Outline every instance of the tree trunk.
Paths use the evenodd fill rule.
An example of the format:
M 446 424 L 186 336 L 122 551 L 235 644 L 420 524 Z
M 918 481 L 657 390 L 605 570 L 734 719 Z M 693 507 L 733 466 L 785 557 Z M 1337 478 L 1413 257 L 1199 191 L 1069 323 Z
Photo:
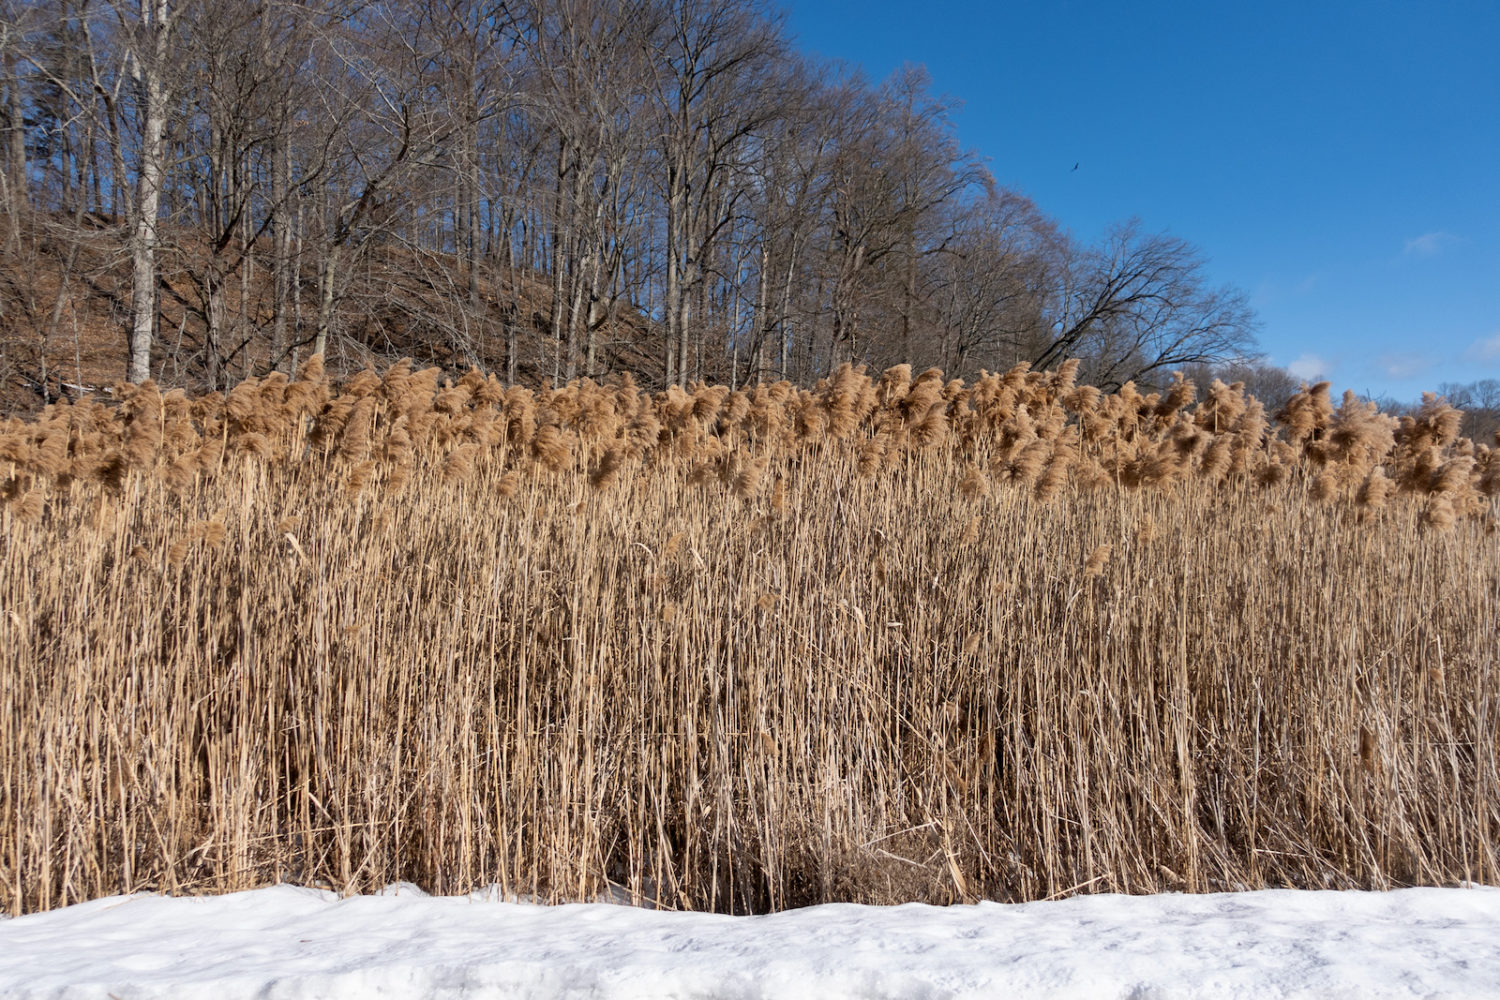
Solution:
M 758 382 L 763 379 L 766 363 L 766 348 L 772 327 L 769 314 L 770 254 L 769 243 L 763 240 L 760 249 L 760 264 L 758 274 L 757 298 L 754 314 L 753 323 L 757 333 L 754 344 L 753 373 L 747 375 L 747 383 L 752 380 Z
M 480 307 L 479 276 L 479 262 L 481 255 L 481 205 L 478 139 L 478 109 L 471 101 L 469 111 L 470 116 L 464 130 L 463 199 L 463 209 L 466 214 L 466 244 L 465 248 L 468 302 L 471 309 L 476 310 Z
M 272 185 L 272 265 L 273 273 L 272 334 L 271 356 L 274 364 L 281 365 L 288 344 L 287 325 L 291 281 L 290 266 L 291 223 L 289 202 L 290 180 L 290 114 L 284 106 L 273 144 Z
M 163 73 L 168 53 L 170 17 L 168 0 L 140 0 L 140 16 L 146 30 L 150 53 L 137 53 L 136 72 L 141 95 L 143 135 L 138 172 L 135 227 L 131 243 L 132 269 L 132 318 L 128 380 L 139 384 L 150 378 L 151 353 L 156 314 L 156 250 L 158 243 L 157 222 L 164 169 L 164 137 L 167 108 L 167 92 Z
M 685 227 L 686 193 L 680 166 L 674 165 L 669 180 L 668 215 L 666 231 L 666 280 L 664 310 L 667 328 L 666 335 L 665 382 L 670 385 L 681 381 L 681 373 L 686 368 L 685 333 L 684 329 L 686 304 L 684 300 L 680 257 Z
M 559 144 L 552 222 L 551 265 L 552 276 L 551 335 L 554 341 L 552 384 L 557 386 L 560 375 L 560 358 L 564 336 L 564 314 L 566 297 L 564 279 L 564 228 L 562 220 L 564 205 L 564 182 L 568 168 L 566 142 L 562 140 Z
M 6 117 L 9 129 L 8 138 L 7 174 L 8 178 L 7 203 L 13 226 L 17 226 L 19 218 L 27 207 L 29 196 L 24 121 L 20 89 L 20 80 L 15 53 L 12 46 L 7 44 L 4 54 L 4 79 L 7 95 Z
M 326 355 L 328 338 L 335 296 L 335 288 L 337 253 L 335 248 L 330 248 L 321 268 L 320 279 L 320 298 L 318 320 L 314 341 L 314 355 Z

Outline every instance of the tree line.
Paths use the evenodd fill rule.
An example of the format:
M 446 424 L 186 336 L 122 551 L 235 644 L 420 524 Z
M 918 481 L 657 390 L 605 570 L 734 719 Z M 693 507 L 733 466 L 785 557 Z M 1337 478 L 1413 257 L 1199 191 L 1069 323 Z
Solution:
M 955 107 L 917 66 L 880 81 L 798 52 L 778 11 L 759 0 L 240 0 L 0 0 L 0 319 L 11 354 L 58 365 L 79 295 L 107 290 L 123 375 L 217 388 L 247 374 L 289 370 L 313 351 L 350 367 L 405 353 L 451 366 L 495 368 L 514 381 L 560 382 L 627 369 L 659 384 L 780 378 L 811 382 L 841 364 L 938 366 L 955 375 L 1082 358 L 1082 379 L 1106 387 L 1254 355 L 1254 318 L 1243 294 L 1208 281 L 1200 253 L 1184 240 L 1126 220 L 1092 243 L 1072 236 L 1022 194 L 1001 187 L 954 130 Z

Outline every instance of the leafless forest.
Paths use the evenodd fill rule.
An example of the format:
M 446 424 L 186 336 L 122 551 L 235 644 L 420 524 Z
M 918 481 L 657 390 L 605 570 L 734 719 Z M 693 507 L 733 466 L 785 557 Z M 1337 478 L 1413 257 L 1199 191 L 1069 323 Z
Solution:
M 924 70 L 911 66 L 880 82 L 798 53 L 771 6 L 752 0 L 634 0 L 497 3 L 439 0 L 208 3 L 204 0 L 7 0 L 0 4 L 0 362 L 6 390 L 35 404 L 124 378 L 210 391 L 323 353 L 333 374 L 409 356 L 461 373 L 472 364 L 534 386 L 628 370 L 648 385 L 789 379 L 805 386 L 842 364 L 941 366 L 955 376 L 1083 358 L 1085 379 L 1109 389 L 1130 380 L 1163 384 L 1170 368 L 1253 357 L 1253 320 L 1242 294 L 1207 283 L 1197 250 L 1126 220 L 1095 246 L 1073 239 L 1024 196 L 1001 188 L 954 133 L 952 99 L 932 92 Z

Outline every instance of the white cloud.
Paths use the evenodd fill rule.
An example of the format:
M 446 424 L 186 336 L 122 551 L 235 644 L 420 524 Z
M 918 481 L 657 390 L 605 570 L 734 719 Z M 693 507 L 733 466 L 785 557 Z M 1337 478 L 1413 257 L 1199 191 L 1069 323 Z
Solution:
M 1436 256 L 1449 246 L 1460 241 L 1459 237 L 1443 231 L 1432 231 L 1406 241 L 1403 254 L 1410 256 L 1425 257 Z
M 1475 341 L 1466 352 L 1466 356 L 1473 361 L 1482 362 L 1500 362 L 1500 331 L 1496 331 L 1488 337 Z
M 1315 381 L 1323 376 L 1326 368 L 1326 363 L 1319 357 L 1309 354 L 1304 354 L 1286 366 L 1288 371 L 1295 377 L 1305 381 Z
M 1429 358 L 1415 354 L 1404 353 L 1382 355 L 1378 363 L 1384 374 L 1393 379 L 1410 379 L 1421 375 L 1433 366 L 1433 361 Z

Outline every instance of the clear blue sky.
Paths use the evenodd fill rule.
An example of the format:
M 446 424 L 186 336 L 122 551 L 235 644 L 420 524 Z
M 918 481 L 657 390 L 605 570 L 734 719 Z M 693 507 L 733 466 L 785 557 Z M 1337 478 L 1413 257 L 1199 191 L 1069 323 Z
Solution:
M 1223 3 L 1180 0 L 1033 0 L 1009 3 L 781 0 L 799 48 L 860 66 L 876 81 L 906 61 L 926 65 L 936 90 L 964 101 L 956 122 L 961 142 L 984 156 L 999 183 L 1033 197 L 1039 207 L 1080 238 L 1095 240 L 1110 223 L 1137 215 L 1147 227 L 1188 239 L 1209 259 L 1210 278 L 1248 292 L 1261 320 L 1260 344 L 1271 360 L 1306 378 L 1321 374 L 1340 388 L 1410 401 L 1440 382 L 1500 377 L 1500 0 L 1320 0 Z

